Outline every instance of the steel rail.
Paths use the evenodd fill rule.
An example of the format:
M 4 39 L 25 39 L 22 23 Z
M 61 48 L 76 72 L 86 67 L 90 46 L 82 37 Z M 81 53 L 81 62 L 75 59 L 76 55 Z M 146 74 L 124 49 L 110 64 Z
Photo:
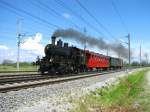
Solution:
M 82 75 L 72 76 L 66 77 L 56 78 L 38 81 L 34 81 L 26 83 L 20 84 L 22 83 L 15 85 L 7 85 L 5 86 L 1 85 L 0 88 L 0 92 L 3 93 L 11 91 L 23 89 L 33 87 L 41 86 L 51 84 L 61 83 L 74 80 L 86 78 L 91 77 L 102 75 L 107 74 L 118 72 L 125 71 L 123 70 L 119 70 L 115 71 L 108 72 L 98 73 L 88 74 Z

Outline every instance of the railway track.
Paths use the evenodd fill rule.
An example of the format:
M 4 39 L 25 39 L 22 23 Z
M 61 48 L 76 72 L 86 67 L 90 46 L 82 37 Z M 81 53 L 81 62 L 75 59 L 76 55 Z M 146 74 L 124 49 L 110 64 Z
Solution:
M 21 73 L 26 72 L 24 73 L 33 72 L 38 72 L 36 71 L 0 71 L 0 73 Z
M 56 78 L 54 79 L 59 78 L 65 77 L 67 76 L 65 75 L 63 75 L 59 76 L 61 75 L 57 76 L 58 75 L 52 76 L 47 75 L 33 74 L 20 74 L 22 75 L 18 74 L 14 74 L 16 75 L 8 74 L 10 75 L 6 74 L 8 75 L 0 75 L 0 85 L 8 84 L 19 83 L 24 82 L 35 81 L 47 79 L 51 79 L 54 78 L 52 79 Z M 66 77 L 68 77 L 79 75 L 79 74 L 73 74 L 68 76 Z M 88 74 L 90 73 L 82 73 L 80 75 Z M 90 72 L 93 73 L 97 73 L 95 72 Z
M 9 76 L 7 77 L 12 76 L 18 76 L 27 75 L 27 76 L 32 74 L 35 75 L 40 74 L 37 72 L 14 72 L 10 73 L 12 72 L 8 73 L 4 72 L 6 73 L 0 73 L 0 77 L 4 77 Z
M 0 75 L 0 85 L 9 84 L 18 83 L 23 82 L 27 82 L 37 80 L 39 80 L 51 78 L 51 76 L 43 76 L 39 74 L 29 74 L 25 75 L 16 75 L 12 76 L 12 75 L 3 76 L 1 77 Z
M 41 86 L 49 84 L 53 84 L 60 83 L 73 80 L 81 79 L 89 77 L 93 77 L 95 76 L 107 74 L 111 73 L 125 71 L 123 70 L 118 70 L 116 71 L 103 72 L 99 73 L 101 72 L 93 73 L 88 73 L 88 74 L 86 73 L 78 75 L 66 76 L 68 77 L 63 76 L 58 78 L 59 77 L 45 76 L 40 76 L 42 75 L 27 77 L 18 77 L 14 78 L 10 77 L 4 77 L 0 79 L 0 92 L 3 93 L 11 91 L 14 91 L 27 88 Z
M 31 73 L 29 74 L 0 74 L 0 80 L 1 78 L 12 77 L 21 77 L 34 76 L 41 75 L 37 73 L 33 74 L 35 73 Z

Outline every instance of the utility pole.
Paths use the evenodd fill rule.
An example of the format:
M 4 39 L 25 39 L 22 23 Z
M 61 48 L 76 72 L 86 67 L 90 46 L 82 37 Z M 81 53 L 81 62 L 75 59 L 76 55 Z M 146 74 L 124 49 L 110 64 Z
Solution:
M 17 69 L 19 72 L 19 66 L 20 68 L 19 64 L 20 60 L 20 51 L 21 37 L 21 32 L 20 34 L 21 30 L 21 20 L 23 19 L 18 19 L 17 22 L 17 48 L 18 46 L 17 55 Z
M 141 66 L 141 43 L 140 45 L 140 68 Z
M 106 54 L 108 57 L 108 46 L 107 48 Z
M 130 41 L 130 34 L 129 34 L 126 36 L 124 37 L 128 39 L 128 42 L 123 42 L 126 43 L 128 46 L 128 63 L 130 68 L 131 60 L 131 54 Z
M 86 49 L 86 41 L 85 39 L 84 48 L 84 52 Z M 86 36 L 86 31 L 87 33 L 85 26 L 84 28 L 84 33 Z
M 148 64 L 148 54 L 146 52 L 144 55 L 146 62 L 145 64 Z
M 107 57 L 108 55 L 108 47 L 107 49 Z
M 85 39 L 84 48 L 84 64 L 86 64 L 86 58 L 85 60 L 86 52 L 86 41 Z M 86 36 L 86 28 L 84 26 L 84 33 Z M 84 67 L 84 73 L 86 71 L 86 67 Z
M 128 39 L 128 44 L 129 56 L 129 65 L 130 67 L 131 60 L 131 56 L 130 52 L 131 54 L 130 49 L 130 35 L 129 33 L 127 37 Z

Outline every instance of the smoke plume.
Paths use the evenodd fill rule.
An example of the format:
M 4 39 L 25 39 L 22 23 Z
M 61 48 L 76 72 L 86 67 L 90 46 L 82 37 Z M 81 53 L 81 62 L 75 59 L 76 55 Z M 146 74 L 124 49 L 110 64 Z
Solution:
M 123 45 L 119 43 L 115 43 L 109 44 L 107 43 L 101 38 L 98 39 L 92 36 L 89 36 L 77 31 L 73 29 L 69 28 L 70 29 L 60 29 L 56 30 L 53 34 L 53 36 L 57 38 L 57 37 L 70 38 L 74 39 L 74 40 L 78 41 L 82 44 L 86 44 L 85 43 L 89 45 L 90 46 L 95 46 L 99 48 L 100 49 L 105 50 L 109 49 L 112 50 L 119 56 L 126 58 L 128 57 L 128 51 Z

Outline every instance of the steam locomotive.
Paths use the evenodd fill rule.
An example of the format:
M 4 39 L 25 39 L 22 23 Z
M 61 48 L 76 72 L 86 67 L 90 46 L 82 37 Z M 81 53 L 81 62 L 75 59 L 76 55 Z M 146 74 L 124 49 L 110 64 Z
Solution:
M 45 52 L 45 57 L 44 57 L 36 62 L 39 67 L 39 72 L 41 72 L 41 74 L 47 74 L 45 73 L 52 74 L 63 74 L 70 73 L 68 74 L 75 73 L 83 72 L 87 71 L 91 71 L 94 69 L 100 70 L 115 69 L 121 69 L 123 65 L 123 60 L 121 59 L 103 55 L 97 53 L 91 52 L 87 50 L 80 49 L 76 47 L 72 46 L 68 46 L 68 43 L 63 43 L 60 39 L 58 40 L 56 45 L 55 46 L 56 37 L 53 36 L 52 38 L 51 36 L 52 42 L 53 43 L 46 45 L 44 52 Z

